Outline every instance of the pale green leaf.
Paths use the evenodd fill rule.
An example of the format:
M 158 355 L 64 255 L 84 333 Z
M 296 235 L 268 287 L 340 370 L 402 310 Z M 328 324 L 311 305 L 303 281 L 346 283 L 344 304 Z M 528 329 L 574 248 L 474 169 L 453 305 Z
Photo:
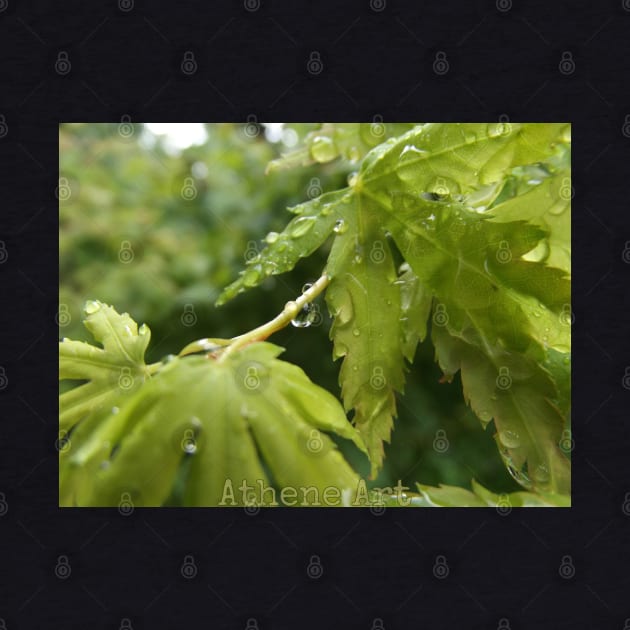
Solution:
M 308 256 L 320 247 L 332 233 L 348 202 L 347 190 L 326 194 L 293 208 L 293 212 L 299 215 L 290 222 L 281 234 L 271 233 L 266 237 L 267 245 L 261 252 L 248 261 L 246 270 L 242 272 L 241 277 L 226 288 L 218 298 L 217 305 L 221 305 L 247 289 L 258 285 L 270 276 L 287 272 L 294 268 L 300 258 Z
M 389 137 L 396 136 L 408 130 L 413 125 L 409 123 L 386 123 L 376 117 L 372 123 L 323 123 L 321 128 L 307 134 L 301 146 L 270 162 L 267 168 L 268 173 L 279 170 L 284 170 L 319 163 L 328 163 L 342 156 L 353 163 L 364 157 L 366 153 Z
M 85 308 L 85 325 L 102 348 L 82 342 L 65 339 L 59 343 L 59 379 L 87 380 L 88 382 L 60 395 L 60 430 L 68 431 L 78 422 L 94 412 L 115 406 L 120 399 L 127 396 L 141 385 L 148 376 L 148 369 L 144 362 L 144 354 L 150 339 L 150 331 L 146 325 L 140 327 L 125 313 L 120 315 L 111 307 L 96 301 L 87 301 Z
M 564 414 L 559 408 L 561 400 L 554 382 L 548 371 L 541 366 L 539 359 L 521 353 L 511 352 L 483 337 L 478 345 L 467 340 L 465 330 L 455 328 L 449 323 L 434 325 L 432 335 L 437 358 L 446 375 L 450 377 L 460 370 L 465 398 L 485 426 L 493 418 L 497 431 L 497 445 L 508 470 L 521 485 L 538 491 L 568 494 L 570 490 L 570 463 L 559 446 L 564 426 Z
M 64 505 L 101 506 L 116 505 L 127 498 L 136 506 L 155 506 L 163 504 L 170 494 L 179 475 L 187 472 L 182 499 L 187 506 L 274 504 L 272 482 L 281 488 L 296 488 L 298 504 L 348 504 L 358 485 L 358 476 L 345 461 L 330 438 L 321 429 L 350 439 L 365 451 L 360 437 L 349 423 L 341 406 L 329 393 L 310 382 L 302 371 L 275 358 L 282 349 L 267 343 L 254 343 L 220 361 L 199 356 L 175 359 L 166 365 L 117 409 L 95 422 L 81 423 L 70 437 L 70 447 L 60 463 L 60 500 Z M 282 498 L 279 489 L 275 494 L 275 504 L 281 504 Z

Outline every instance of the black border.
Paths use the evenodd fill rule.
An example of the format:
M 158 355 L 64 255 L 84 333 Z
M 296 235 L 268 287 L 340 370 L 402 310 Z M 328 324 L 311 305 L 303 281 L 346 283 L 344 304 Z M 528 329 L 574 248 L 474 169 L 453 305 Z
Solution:
M 0 236 L 8 255 L 0 267 L 2 285 L 0 379 L 0 437 L 5 451 L 0 461 L 1 618 L 7 627 L 119 628 L 126 617 L 133 628 L 180 627 L 245 628 L 252 617 L 260 629 L 335 627 L 383 628 L 498 628 L 623 627 L 627 617 L 630 499 L 627 457 L 630 345 L 626 296 L 630 267 L 623 255 L 630 239 L 624 176 L 630 154 L 630 103 L 630 2 L 619 0 L 585 6 L 563 3 L 472 2 L 462 6 L 448 1 L 425 6 L 387 0 L 280 4 L 276 1 L 219 2 L 209 14 L 204 3 L 193 1 L 158 8 L 147 0 L 102 2 L 92 5 L 0 0 Z M 504 115 L 518 121 L 572 121 L 575 150 L 573 215 L 574 407 L 573 507 L 569 510 L 514 510 L 505 516 L 493 510 L 321 510 L 137 510 L 125 517 L 116 510 L 60 510 L 57 506 L 57 259 L 57 128 L 59 121 L 120 121 L 125 114 L 134 121 L 277 120 L 390 120 L 493 121 Z M 179 572 L 185 555 L 193 555 L 198 571 L 192 580 Z M 446 556 L 450 572 L 444 580 L 433 574 L 436 556 Z M 59 52 L 67 51 L 71 72 L 62 76 L 54 71 Z M 192 76 L 180 71 L 185 51 L 192 51 L 197 65 Z M 305 567 L 318 555 L 324 572 L 318 579 L 309 578 Z M 438 75 L 432 67 L 439 53 L 445 52 L 449 71 Z M 65 580 L 56 569 L 60 556 L 67 556 L 72 573 Z M 312 51 L 318 51 L 322 72 L 309 74 L 308 61 Z M 559 571 L 564 556 L 570 556 L 574 571 Z

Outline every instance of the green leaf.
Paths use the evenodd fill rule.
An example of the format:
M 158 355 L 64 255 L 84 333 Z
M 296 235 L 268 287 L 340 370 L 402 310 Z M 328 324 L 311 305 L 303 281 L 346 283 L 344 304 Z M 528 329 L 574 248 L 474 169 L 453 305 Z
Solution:
M 308 256 L 320 247 L 333 232 L 335 225 L 348 203 L 347 190 L 325 194 L 313 200 L 299 205 L 291 210 L 297 215 L 280 234 L 271 233 L 266 236 L 267 246 L 255 257 L 248 261 L 246 270 L 242 272 L 241 277 L 226 288 L 218 298 L 217 305 L 223 304 L 245 290 L 258 285 L 271 276 L 287 272 L 294 268 L 300 258 Z
M 323 123 L 320 129 L 308 133 L 304 139 L 302 146 L 285 154 L 268 164 L 267 173 L 320 163 L 328 163 L 342 156 L 351 162 L 355 162 L 364 157 L 366 153 L 389 137 L 396 136 L 408 130 L 412 125 L 408 123 L 385 123 L 376 117 L 372 123 Z
M 439 322 L 432 328 L 432 336 L 440 366 L 450 379 L 460 369 L 464 396 L 484 426 L 493 418 L 497 431 L 496 441 L 499 451 L 511 475 L 524 487 L 538 491 L 568 494 L 570 490 L 570 463 L 559 447 L 564 425 L 564 415 L 560 407 L 562 401 L 550 373 L 540 364 L 539 359 L 523 354 L 506 351 L 500 344 L 492 344 L 484 337 L 481 346 L 468 342 L 465 329 L 457 329 L 449 322 Z
M 492 207 L 489 213 L 493 222 L 506 222 L 525 220 L 542 228 L 547 235 L 536 252 L 536 259 L 543 261 L 548 265 L 570 273 L 571 267 L 571 221 L 570 204 L 572 193 L 570 171 L 566 168 L 547 178 L 525 193 Z
M 395 283 L 400 286 L 401 298 L 401 315 L 400 320 L 402 335 L 402 347 L 404 356 L 409 362 L 413 361 L 417 344 L 425 339 L 427 332 L 427 326 L 432 304 L 432 294 L 422 283 L 408 264 L 404 263 L 401 267 L 399 276 Z
M 78 422 L 96 411 L 116 405 L 118 400 L 127 396 L 144 382 L 149 373 L 144 361 L 144 354 L 150 340 L 150 331 L 146 325 L 140 327 L 125 313 L 120 315 L 111 307 L 96 301 L 88 301 L 85 306 L 86 317 L 84 323 L 96 341 L 102 344 L 101 348 L 82 342 L 65 339 L 59 343 L 59 380 L 68 379 L 85 380 L 89 382 L 60 395 L 60 430 L 68 431 Z
M 371 190 L 378 188 L 394 190 L 399 186 L 409 188 L 417 193 L 432 192 L 442 196 L 468 193 L 483 185 L 498 181 L 513 167 L 543 160 L 550 156 L 567 124 L 561 123 L 534 124 L 501 122 L 488 124 L 478 123 L 457 124 L 447 123 L 431 123 L 415 127 L 400 137 L 384 143 L 371 152 L 364 161 L 360 172 L 363 184 Z
M 395 285 L 396 273 L 389 243 L 379 224 L 377 214 L 357 200 L 353 206 L 347 205 L 342 216 L 344 231 L 335 239 L 325 271 L 332 279 L 326 294 L 326 300 L 334 321 L 330 334 L 334 344 L 334 358 L 344 357 L 339 378 L 346 410 L 354 408 L 353 422 L 365 440 L 372 464 L 372 476 L 375 476 L 383 461 L 383 441 L 389 441 L 394 416 L 396 412 L 395 391 L 401 391 L 404 383 L 403 339 L 400 332 L 401 302 L 401 289 Z
M 553 494 L 535 494 L 527 492 L 517 492 L 506 494 L 497 494 L 493 493 L 474 480 L 472 480 L 472 491 L 459 487 L 443 485 L 433 487 L 420 484 L 416 484 L 418 488 L 430 507 L 493 507 L 506 510 L 515 507 L 570 507 L 570 499 L 569 495 Z
M 511 432 L 518 435 L 518 446 L 499 446 L 507 466 L 521 482 L 539 490 L 569 491 L 569 462 L 557 448 L 566 413 L 559 390 L 558 377 L 545 363 L 553 352 L 567 356 L 570 351 L 570 271 L 567 204 L 563 205 L 569 176 L 567 159 L 570 125 L 514 123 L 464 124 L 431 123 L 417 126 L 398 138 L 390 138 L 367 153 L 349 191 L 340 191 L 329 216 L 335 218 L 305 250 L 309 252 L 323 242 L 333 225 L 335 236 L 325 273 L 332 279 L 325 296 L 334 319 L 331 331 L 335 357 L 344 357 L 340 375 L 344 405 L 355 410 L 353 421 L 365 439 L 375 475 L 383 460 L 382 442 L 389 439 L 395 410 L 394 393 L 403 389 L 404 358 L 411 359 L 417 344 L 426 334 L 427 314 L 433 301 L 434 340 L 438 360 L 449 377 L 461 368 L 466 397 L 484 425 L 494 418 L 503 439 Z M 397 248 L 410 267 L 396 278 L 393 247 Z M 497 392 L 496 383 L 507 368 L 513 387 Z M 274 261 L 274 251 L 262 252 L 258 266 Z M 537 185 L 526 180 L 535 170 L 543 180 Z M 292 267 L 300 254 L 295 251 L 283 269 Z M 545 254 L 545 243 L 555 252 Z M 507 188 L 506 181 L 518 183 Z
M 296 488 L 296 496 L 282 497 L 279 489 L 275 494 L 275 504 L 297 502 L 311 504 L 348 504 L 358 485 L 358 476 L 345 461 L 330 438 L 319 429 L 350 439 L 365 452 L 363 441 L 346 418 L 343 408 L 331 394 L 313 384 L 299 368 L 275 358 L 283 349 L 267 343 L 254 343 L 220 361 L 198 356 L 174 359 L 123 404 L 117 412 L 109 414 L 86 431 L 80 431 L 83 422 L 70 437 L 71 447 L 64 459 L 60 477 L 60 496 L 65 505 L 96 506 L 118 505 L 126 496 L 135 506 L 155 506 L 163 504 L 169 496 L 187 461 L 183 500 L 187 506 L 274 504 L 272 484 L 282 488 Z

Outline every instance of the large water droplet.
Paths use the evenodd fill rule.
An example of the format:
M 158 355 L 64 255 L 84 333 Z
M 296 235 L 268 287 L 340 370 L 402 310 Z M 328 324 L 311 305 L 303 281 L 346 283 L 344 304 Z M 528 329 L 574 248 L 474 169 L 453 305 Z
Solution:
M 316 218 L 312 216 L 307 217 L 301 217 L 297 219 L 290 229 L 290 233 L 293 238 L 298 238 L 304 236 L 312 227 L 316 220 Z
M 93 314 L 100 310 L 101 305 L 100 302 L 91 300 L 87 302 L 86 303 L 85 308 L 85 312 L 88 314 Z
M 196 442 L 192 439 L 185 439 L 182 443 L 182 447 L 185 453 L 189 454 L 193 454 L 197 451 L 197 447 Z
M 497 123 L 490 123 L 487 128 L 487 133 L 490 138 L 493 138 L 510 135 L 511 127 L 510 123 L 506 122 L 501 122 Z
M 318 136 L 313 139 L 311 147 L 311 155 L 317 162 L 322 163 L 331 161 L 338 155 L 338 151 L 334 142 L 330 137 L 324 136 Z
M 269 276 L 275 274 L 277 270 L 277 265 L 275 262 L 271 261 L 267 261 L 263 263 L 263 267 L 264 275 Z
M 333 230 L 336 234 L 342 234 L 346 232 L 348 228 L 347 224 L 346 223 L 343 219 L 338 219 L 335 224 Z
M 262 269 L 261 265 L 257 264 L 256 265 L 250 266 L 245 272 L 242 277 L 242 281 L 244 285 L 248 287 L 252 287 L 256 285 L 260 278 L 262 273 Z
M 525 260 L 532 262 L 541 262 L 546 261 L 550 254 L 550 249 L 549 240 L 546 238 L 544 238 L 531 250 L 521 257 Z
M 549 481 L 550 475 L 548 467 L 544 464 L 539 464 L 533 468 L 532 476 L 536 482 L 541 483 L 545 483 Z
M 305 304 L 300 311 L 291 321 L 291 325 L 297 328 L 308 328 L 315 320 L 317 313 L 314 308 L 312 304 Z
M 347 155 L 348 159 L 352 162 L 356 162 L 360 159 L 361 153 L 360 155 L 360 151 L 357 146 L 353 146 L 348 149 Z
M 513 431 L 508 430 L 500 431 L 498 436 L 500 441 L 505 447 L 510 448 L 518 448 L 521 444 L 521 442 L 519 434 Z

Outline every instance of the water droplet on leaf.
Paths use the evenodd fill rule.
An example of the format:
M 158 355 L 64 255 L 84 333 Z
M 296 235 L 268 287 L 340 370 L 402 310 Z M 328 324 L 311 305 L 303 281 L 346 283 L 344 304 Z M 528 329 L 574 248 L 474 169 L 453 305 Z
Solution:
M 544 464 L 538 464 L 534 469 L 532 477 L 538 482 L 542 482 L 543 483 L 548 481 L 550 477 L 549 468 Z
M 248 287 L 252 287 L 256 285 L 261 277 L 262 269 L 261 265 L 257 264 L 248 268 L 245 272 L 242 277 L 242 281 L 244 285 Z
M 360 153 L 359 149 L 355 146 L 353 146 L 348 149 L 348 155 L 347 153 L 348 159 L 352 162 L 357 162 L 360 158 Z
M 521 444 L 520 436 L 516 432 L 508 430 L 504 430 L 499 432 L 498 438 L 504 446 L 508 448 L 518 448 Z
M 298 238 L 304 236 L 312 227 L 316 220 L 316 218 L 312 216 L 307 217 L 301 217 L 295 221 L 290 229 L 290 233 L 293 238 Z
M 88 314 L 93 314 L 97 312 L 100 308 L 100 306 L 101 306 L 99 302 L 90 300 L 86 303 L 85 308 L 85 312 Z
M 487 133 L 490 138 L 494 138 L 509 135 L 511 129 L 510 123 L 502 122 L 497 123 L 490 123 L 487 128 Z
M 324 136 L 318 136 L 313 139 L 310 151 L 313 158 L 320 163 L 328 162 L 334 159 L 338 154 L 337 148 L 334 142 L 330 137 Z
M 279 234 L 276 232 L 269 232 L 265 238 L 265 240 L 268 244 L 272 244 L 276 242 L 278 240 Z
M 340 220 L 337 220 L 334 226 L 333 231 L 337 234 L 342 234 L 346 232 L 348 228 L 346 222 L 342 219 L 338 219 Z
M 326 217 L 324 216 L 329 216 L 331 213 L 333 208 L 333 204 L 329 203 L 323 206 L 320 212 L 320 215 Z

